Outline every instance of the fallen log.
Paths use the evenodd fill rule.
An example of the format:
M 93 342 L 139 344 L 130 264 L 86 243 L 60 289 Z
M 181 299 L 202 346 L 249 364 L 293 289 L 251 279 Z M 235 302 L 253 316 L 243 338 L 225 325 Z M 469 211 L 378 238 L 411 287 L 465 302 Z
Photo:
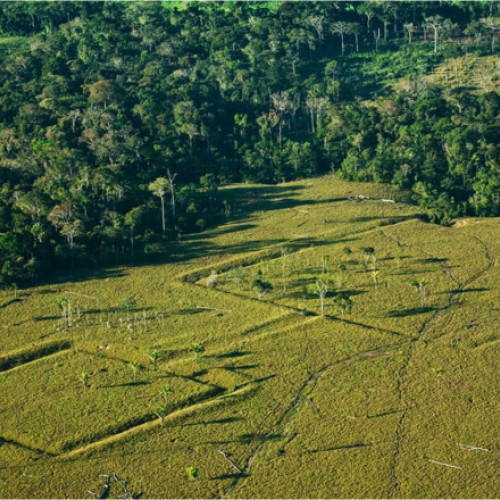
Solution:
M 223 449 L 218 449 L 217 451 L 238 471 L 238 473 L 242 474 L 243 472 L 227 455 Z
M 442 462 L 427 458 L 426 460 L 432 463 L 447 467 L 456 469 L 463 470 L 463 468 L 458 466 Z

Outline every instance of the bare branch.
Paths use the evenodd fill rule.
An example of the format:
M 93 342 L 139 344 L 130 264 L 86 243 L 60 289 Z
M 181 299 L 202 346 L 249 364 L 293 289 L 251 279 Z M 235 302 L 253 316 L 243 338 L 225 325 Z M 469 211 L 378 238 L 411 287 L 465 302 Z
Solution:
M 235 468 L 238 472 L 238 473 L 242 474 L 243 472 L 227 455 L 223 449 L 218 449 L 217 451 Z
M 472 446 L 459 443 L 460 448 L 469 451 L 485 451 L 489 452 L 492 450 L 485 448 L 476 446 Z
M 442 462 L 427 458 L 426 460 L 432 463 L 456 469 L 462 470 L 463 468 L 458 466 Z

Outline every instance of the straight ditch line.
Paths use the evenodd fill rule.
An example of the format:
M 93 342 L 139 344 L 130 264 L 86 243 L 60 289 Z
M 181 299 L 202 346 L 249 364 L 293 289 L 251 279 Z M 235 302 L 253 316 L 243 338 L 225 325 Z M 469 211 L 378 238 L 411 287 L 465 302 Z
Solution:
M 162 426 L 160 417 L 156 419 L 145 422 L 126 430 L 83 446 L 57 456 L 58 458 L 66 460 L 81 456 L 106 447 L 140 433 L 149 431 Z M 206 400 L 175 411 L 167 415 L 164 419 L 165 423 L 173 421 L 179 418 L 185 417 L 199 410 L 222 404 L 234 397 L 236 398 L 245 396 L 256 390 L 257 386 L 253 385 L 232 392 L 217 396 L 211 399 Z
M 51 358 L 57 357 L 63 355 L 69 351 L 71 347 L 69 347 L 62 350 L 48 354 L 12 367 L 5 370 L 0 371 L 0 376 L 4 374 L 9 374 L 24 368 L 31 365 L 45 360 Z

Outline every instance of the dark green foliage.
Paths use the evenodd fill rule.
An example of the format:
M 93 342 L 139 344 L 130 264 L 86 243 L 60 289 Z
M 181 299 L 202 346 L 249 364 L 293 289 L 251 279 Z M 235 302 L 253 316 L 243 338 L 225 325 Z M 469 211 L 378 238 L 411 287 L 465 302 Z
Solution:
M 0 7 L 0 209 L 0 285 L 33 281 L 58 267 L 135 263 L 143 256 L 165 252 L 165 242 L 182 233 L 199 231 L 231 214 L 217 185 L 235 181 L 279 182 L 333 171 L 348 180 L 386 182 L 414 192 L 415 200 L 427 210 L 430 220 L 446 224 L 456 215 L 500 215 L 500 155 L 498 145 L 500 98 L 496 91 L 479 95 L 466 88 L 431 87 L 421 78 L 443 60 L 473 51 L 480 55 L 497 50 L 492 35 L 499 9 L 492 1 L 467 4 L 437 2 L 389 4 L 308 2 L 248 4 L 244 3 L 171 5 L 160 3 L 69 2 L 55 3 L 4 2 Z M 446 33 L 435 43 L 431 31 L 424 42 L 423 27 L 429 18 L 442 18 Z M 409 90 L 390 93 L 384 86 L 402 77 L 410 78 Z M 407 25 L 416 27 L 410 41 Z
M 259 300 L 265 294 L 269 293 L 273 290 L 273 286 L 268 282 L 264 281 L 260 279 L 255 279 L 252 284 L 251 289 L 256 293 Z

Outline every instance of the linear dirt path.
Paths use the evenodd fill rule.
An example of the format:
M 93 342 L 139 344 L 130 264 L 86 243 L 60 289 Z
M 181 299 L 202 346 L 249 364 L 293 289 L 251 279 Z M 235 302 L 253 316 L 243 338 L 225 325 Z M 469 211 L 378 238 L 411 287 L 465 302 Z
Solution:
M 452 313 L 452 308 L 455 303 L 459 302 L 462 292 L 469 286 L 479 279 L 495 265 L 495 261 L 489 248 L 483 241 L 476 237 L 473 238 L 483 247 L 487 261 L 486 265 L 464 281 L 459 280 L 453 273 L 448 261 L 444 262 L 439 261 L 443 271 L 457 284 L 458 288 L 450 292 L 447 305 L 440 309 L 435 311 L 433 315 L 427 320 L 423 324 L 419 330 L 417 338 L 410 344 L 398 374 L 398 382 L 397 389 L 399 396 L 400 406 L 403 410 L 397 425 L 396 436 L 395 449 L 391 466 L 391 473 L 394 483 L 394 495 L 397 499 L 402 497 L 401 485 L 398 473 L 405 424 L 411 409 L 409 401 L 407 374 L 409 365 L 414 351 L 418 346 L 426 333 L 435 322 L 443 316 Z M 437 258 L 424 249 L 408 244 L 403 243 L 398 239 L 382 230 L 381 232 L 383 236 L 403 247 L 412 248 L 432 258 Z

